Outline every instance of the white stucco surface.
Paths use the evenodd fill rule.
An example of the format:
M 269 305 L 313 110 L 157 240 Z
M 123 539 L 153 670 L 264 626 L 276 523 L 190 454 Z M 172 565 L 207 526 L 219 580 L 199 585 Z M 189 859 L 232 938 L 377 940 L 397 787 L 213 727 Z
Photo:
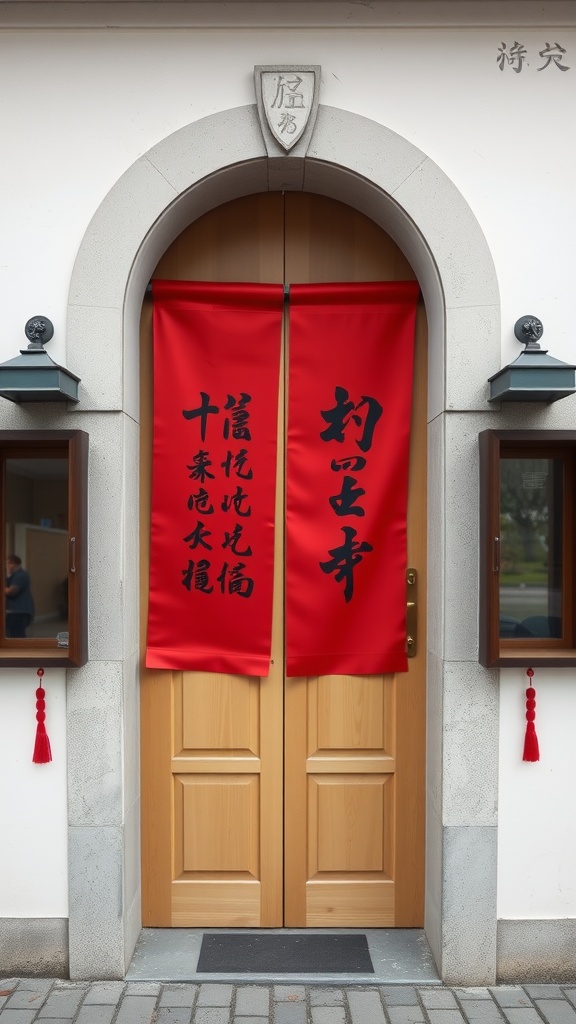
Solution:
M 527 679 L 522 669 L 511 669 L 501 673 L 501 699 L 498 910 L 500 918 L 515 919 L 576 917 L 576 873 L 574 869 L 576 845 L 576 793 L 573 781 L 576 777 L 576 745 L 574 741 L 574 724 L 576 720 L 576 692 L 573 669 L 555 673 L 550 669 L 536 671 L 532 681 L 536 691 L 536 730 L 539 742 L 540 762 L 522 762 L 525 727 L 525 693 Z
M 0 694 L 0 917 L 62 917 L 67 915 L 67 866 L 65 841 L 67 817 L 66 774 L 65 686 L 62 671 L 45 672 L 46 726 L 51 745 L 53 760 L 47 764 L 32 764 L 36 726 L 36 690 L 38 683 L 35 669 L 2 671 Z
M 252 70 L 255 64 L 312 63 L 323 66 L 321 102 L 379 121 L 421 149 L 454 181 L 480 223 L 495 261 L 502 302 L 502 364 L 520 354 L 512 326 L 526 312 L 541 317 L 552 355 L 573 361 L 572 291 L 574 286 L 573 239 L 576 235 L 574 108 L 576 104 L 576 28 L 528 28 L 520 21 L 490 28 L 444 29 L 359 28 L 191 29 L 0 30 L 0 293 L 2 316 L 0 359 L 10 359 L 24 343 L 22 328 L 32 314 L 46 314 L 56 325 L 49 352 L 56 361 L 66 362 L 66 305 L 73 262 L 89 222 L 108 190 L 136 159 L 175 130 L 214 112 L 254 102 Z M 538 729 L 543 760 L 535 765 L 522 764 L 523 680 L 519 669 L 501 672 L 498 916 L 521 918 L 576 916 L 576 886 L 573 868 L 576 845 L 575 749 L 576 688 L 571 671 L 539 673 Z M 0 821 L 0 916 L 65 916 L 67 908 L 66 864 L 65 701 L 63 674 L 47 674 L 49 732 L 56 758 L 50 766 L 32 766 L 35 672 L 3 670 L 0 685 Z M 509 49 L 518 39 L 529 55 L 520 75 L 496 62 L 502 41 Z M 565 50 L 566 73 L 551 65 L 541 71 L 540 50 L 556 40 Z M 545 426 L 568 425 L 573 399 L 558 412 L 545 411 Z M 462 341 L 472 360 L 483 339 L 472 326 Z M 9 405 L 0 400 L 0 427 L 11 425 Z M 89 339 L 96 360 L 98 338 Z

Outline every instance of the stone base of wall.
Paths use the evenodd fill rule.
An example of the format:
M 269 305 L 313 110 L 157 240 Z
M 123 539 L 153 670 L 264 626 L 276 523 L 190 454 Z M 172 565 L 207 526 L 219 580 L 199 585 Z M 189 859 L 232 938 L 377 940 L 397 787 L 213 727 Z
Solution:
M 576 983 L 576 918 L 548 920 L 499 920 L 497 931 L 497 979 L 499 983 Z
M 41 977 L 68 977 L 68 919 L 54 919 L 50 918 L 30 919 L 0 918 L 0 976 L 9 977 L 13 976 L 20 977 L 30 976 Z

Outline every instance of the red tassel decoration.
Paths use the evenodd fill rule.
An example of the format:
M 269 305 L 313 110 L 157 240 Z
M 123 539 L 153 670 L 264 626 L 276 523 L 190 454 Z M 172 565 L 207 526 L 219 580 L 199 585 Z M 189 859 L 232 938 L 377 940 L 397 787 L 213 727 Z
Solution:
M 37 723 L 35 744 L 32 762 L 39 764 L 49 763 L 52 759 L 51 748 L 45 725 L 45 691 L 41 684 L 44 670 L 40 668 L 37 672 L 39 678 L 40 684 L 36 691 L 36 717 Z
M 527 720 L 524 746 L 523 761 L 534 762 L 539 761 L 540 757 L 538 740 L 535 728 L 536 708 L 536 692 L 533 686 L 529 685 L 526 691 L 526 722 Z M 532 668 L 528 668 L 526 673 L 531 683 L 534 672 Z

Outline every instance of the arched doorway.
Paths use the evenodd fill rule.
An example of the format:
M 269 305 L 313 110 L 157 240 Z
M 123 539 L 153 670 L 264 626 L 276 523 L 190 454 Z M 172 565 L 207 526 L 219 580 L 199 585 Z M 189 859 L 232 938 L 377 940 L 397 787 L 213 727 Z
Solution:
M 72 674 L 74 700 L 68 704 L 68 739 L 71 750 L 92 752 L 93 773 L 107 777 L 106 751 L 93 750 L 94 704 L 99 702 L 107 734 L 117 739 L 112 788 L 95 807 L 85 797 L 83 777 L 69 759 L 69 945 L 71 978 L 123 977 L 140 931 L 140 786 L 138 759 L 139 664 L 136 641 L 139 576 L 135 500 L 139 444 L 138 331 L 144 291 L 159 259 L 184 226 L 225 201 L 274 187 L 307 191 L 341 200 L 367 215 L 399 242 L 417 275 L 424 296 L 429 329 L 428 454 L 431 469 L 427 511 L 433 543 L 429 544 L 426 890 L 426 935 L 443 978 L 455 983 L 493 984 L 496 966 L 497 771 L 482 776 L 482 798 L 476 770 L 461 772 L 456 785 L 446 785 L 445 760 L 465 753 L 467 766 L 498 764 L 498 706 L 492 673 L 477 668 L 477 550 L 469 539 L 478 514 L 474 468 L 458 449 L 458 438 L 491 424 L 486 404 L 486 380 L 500 363 L 500 305 L 495 267 L 482 229 L 460 190 L 428 156 L 382 124 L 358 114 L 321 105 L 306 160 L 267 157 L 254 105 L 219 111 L 166 137 L 127 168 L 99 205 L 82 239 L 71 279 L 67 319 L 67 362 L 82 379 L 80 407 L 73 412 L 78 426 L 90 430 L 93 462 L 97 469 L 104 451 L 111 453 L 117 488 L 98 487 L 99 476 L 91 473 L 90 662 Z M 481 712 L 481 729 L 473 714 L 454 716 L 472 689 Z
M 423 927 L 424 911 L 425 589 L 426 479 L 426 321 L 422 302 L 418 313 L 409 506 L 409 564 L 417 569 L 422 597 L 417 651 L 406 674 L 382 676 L 329 676 L 305 679 L 284 677 L 283 457 L 278 460 L 273 671 L 264 679 L 187 672 L 141 671 L 143 924 L 167 927 L 384 927 Z M 413 279 L 415 275 L 398 246 L 368 218 L 340 202 L 307 193 L 268 192 L 233 201 L 206 214 L 181 233 L 160 260 L 153 277 L 172 279 L 304 283 Z M 145 614 L 151 435 L 151 341 L 149 300 L 145 301 L 141 346 L 141 582 L 141 606 Z M 284 421 L 281 413 L 279 444 L 283 446 Z M 285 383 L 282 379 L 280 407 L 282 411 Z

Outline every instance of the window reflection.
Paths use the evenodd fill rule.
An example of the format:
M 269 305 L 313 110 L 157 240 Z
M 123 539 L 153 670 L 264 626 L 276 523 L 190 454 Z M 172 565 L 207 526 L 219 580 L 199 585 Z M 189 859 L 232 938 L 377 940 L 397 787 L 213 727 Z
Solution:
M 500 633 L 501 638 L 562 637 L 562 543 L 563 461 L 559 459 L 504 457 L 500 463 Z
M 4 635 L 9 638 L 55 638 L 60 646 L 68 646 L 68 459 L 45 457 L 12 459 L 5 460 L 5 501 L 6 607 Z

